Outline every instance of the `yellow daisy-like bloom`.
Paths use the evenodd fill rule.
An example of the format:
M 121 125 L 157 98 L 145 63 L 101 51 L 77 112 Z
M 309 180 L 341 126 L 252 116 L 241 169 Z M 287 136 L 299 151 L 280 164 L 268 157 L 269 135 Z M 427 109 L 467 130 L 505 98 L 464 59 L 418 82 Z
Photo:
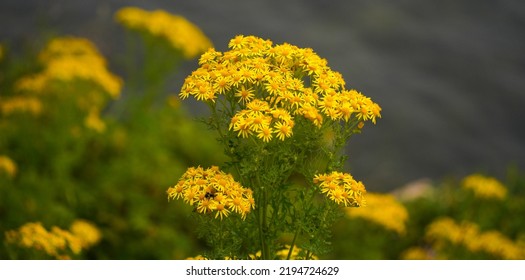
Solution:
M 204 53 L 199 60 L 200 67 L 185 80 L 180 93 L 182 100 L 191 96 L 200 101 L 215 103 L 217 98 L 225 98 L 231 104 L 235 104 L 235 108 L 240 108 L 234 116 L 229 129 L 238 132 L 238 136 L 245 138 L 253 135 L 266 142 L 276 138 L 282 141 L 293 136 L 293 124 L 272 120 L 272 138 L 252 127 L 246 123 L 247 119 L 238 117 L 245 114 L 243 110 L 261 111 L 266 114 L 270 112 L 286 112 L 290 120 L 302 116 L 319 128 L 326 119 L 336 122 L 357 124 L 366 121 L 376 122 L 381 116 L 381 108 L 368 97 L 355 90 L 347 90 L 341 74 L 330 69 L 325 59 L 320 58 L 312 49 L 299 47 L 286 43 L 275 45 L 271 41 L 252 36 L 237 35 L 229 42 L 230 51 L 222 52 L 211 49 Z M 266 104 L 265 108 L 257 108 L 261 104 Z M 203 83 L 207 88 L 202 88 Z
M 406 234 L 406 225 L 409 215 L 407 210 L 401 203 L 396 200 L 394 196 L 389 194 L 367 193 L 366 198 L 367 208 L 351 208 L 347 209 L 347 215 L 351 218 L 361 218 L 372 222 L 382 226 L 386 229 L 402 234 Z
M 446 245 L 446 241 L 455 246 L 462 246 L 474 253 L 479 252 L 487 253 L 499 258 L 506 259 L 521 259 L 525 258 L 525 248 L 519 244 L 516 243 L 496 230 L 481 232 L 478 225 L 474 223 L 466 221 L 459 223 L 448 217 L 444 217 L 436 220 L 429 225 L 426 230 L 426 238 L 434 242 L 434 245 L 439 249 Z
M 335 171 L 328 174 L 319 174 L 314 176 L 313 183 L 319 185 L 321 193 L 325 194 L 329 199 L 339 204 L 350 207 L 358 207 L 367 205 L 364 197 L 366 190 L 362 182 L 354 180 L 350 174 Z
M 84 38 L 68 37 L 59 37 L 50 41 L 44 50 L 40 52 L 39 57 L 40 62 L 44 65 L 44 70 L 38 74 L 23 78 L 17 82 L 16 87 L 20 90 L 41 91 L 55 80 L 68 82 L 75 79 L 79 79 L 93 82 L 98 85 L 113 98 L 117 98 L 120 94 L 122 86 L 122 80 L 118 77 L 108 71 L 106 60 L 99 52 L 92 42 Z
M 0 174 L 3 173 L 7 174 L 11 178 L 15 176 L 17 172 L 17 166 L 15 162 L 10 158 L 4 155 L 0 155 Z
M 214 213 L 216 218 L 222 219 L 232 213 L 237 213 L 244 219 L 249 212 L 255 207 L 252 191 L 243 187 L 233 179 L 232 175 L 220 171 L 218 167 L 214 166 L 207 169 L 199 167 L 192 167 L 187 170 L 175 186 L 167 189 L 168 199 L 181 199 L 187 203 L 194 206 L 197 212 L 203 214 Z
M 183 17 L 178 15 L 174 15 L 162 10 L 148 11 L 135 7 L 126 7 L 117 11 L 115 15 L 116 20 L 124 26 L 132 30 L 142 31 L 163 39 L 167 40 L 173 48 L 181 50 L 185 58 L 191 59 L 203 53 L 213 46 L 208 37 L 203 33 L 201 29 Z
M 238 92 L 234 95 L 239 98 L 240 102 L 244 104 L 250 102 L 254 97 L 253 89 L 248 89 L 243 86 L 241 86 L 241 88 L 237 91 Z
M 476 197 L 486 199 L 493 199 L 502 200 L 506 197 L 507 189 L 496 179 L 491 177 L 487 177 L 479 174 L 474 174 L 464 178 L 462 182 L 462 188 L 468 189 L 472 191 Z

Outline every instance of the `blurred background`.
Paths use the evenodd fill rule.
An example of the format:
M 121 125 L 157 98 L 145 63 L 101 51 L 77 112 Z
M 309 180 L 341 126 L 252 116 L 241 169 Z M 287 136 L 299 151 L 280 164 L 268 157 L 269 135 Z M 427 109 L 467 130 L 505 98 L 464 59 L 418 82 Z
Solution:
M 515 0 L 493 1 L 397 1 L 393 3 L 384 0 L 360 1 L 231 1 L 44 1 L 22 1 L 4 0 L 0 3 L 1 41 L 10 41 L 14 49 L 32 44 L 44 33 L 65 34 L 86 37 L 94 42 L 105 56 L 118 58 L 124 34 L 118 25 L 114 24 L 113 13 L 122 6 L 131 5 L 151 10 L 164 9 L 172 13 L 183 15 L 196 24 L 209 36 L 218 50 L 225 50 L 229 39 L 238 34 L 250 34 L 270 39 L 277 43 L 284 42 L 312 48 L 322 57 L 326 58 L 333 69 L 342 73 L 348 85 L 373 98 L 383 109 L 383 119 L 374 127 L 367 127 L 364 134 L 353 137 L 348 147 L 349 167 L 355 176 L 367 183 L 368 188 L 375 190 L 390 190 L 422 177 L 437 179 L 447 176 L 462 176 L 472 171 L 484 171 L 502 177 L 509 165 L 525 166 L 525 130 L 522 123 L 525 118 L 525 111 L 521 108 L 525 101 L 525 35 L 525 3 Z M 171 89 L 177 93 L 183 78 L 195 67 L 195 63 L 185 63 L 184 70 L 173 81 Z M 194 114 L 200 115 L 199 109 L 195 107 Z M 122 69 L 113 69 L 118 74 Z
M 182 16 L 202 30 L 218 51 L 226 51 L 229 40 L 238 34 L 259 36 L 279 44 L 285 42 L 313 50 L 328 61 L 329 68 L 342 73 L 348 88 L 357 89 L 382 107 L 382 117 L 375 125 L 367 124 L 362 135 L 353 135 L 347 146 L 346 170 L 366 185 L 369 208 L 346 210 L 345 218 L 333 226 L 333 251 L 320 258 L 337 259 L 525 259 L 525 221 L 515 213 L 525 212 L 525 111 L 521 108 L 525 101 L 525 2 L 514 0 L 490 1 L 388 1 L 384 0 L 332 1 L 232 1 L 143 1 L 119 0 L 67 1 L 1 0 L 0 5 L 0 176 L 0 259 L 82 258 L 91 259 L 184 259 L 208 250 L 205 240 L 195 234 L 195 217 L 190 207 L 180 202 L 167 202 L 166 189 L 176 183 L 188 166 L 221 164 L 226 159 L 213 135 L 197 118 L 207 115 L 207 108 L 190 98 L 181 103 L 177 97 L 185 77 L 198 67 L 197 58 L 186 59 L 164 39 L 142 31 L 136 33 L 115 20 L 115 13 L 124 7 L 133 6 L 150 11 L 159 9 Z M 52 55 L 52 42 L 69 63 L 53 69 L 50 65 L 65 62 Z M 40 78 L 49 83 L 35 90 Z M 68 71 L 81 76 L 68 81 Z M 71 248 L 64 252 L 65 239 Z

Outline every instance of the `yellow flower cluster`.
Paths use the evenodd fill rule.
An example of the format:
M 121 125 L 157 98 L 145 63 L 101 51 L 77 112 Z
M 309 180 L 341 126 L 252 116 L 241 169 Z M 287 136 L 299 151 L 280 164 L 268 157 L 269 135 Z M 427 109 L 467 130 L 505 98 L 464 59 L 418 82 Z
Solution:
M 200 67 L 185 79 L 180 95 L 182 99 L 192 96 L 200 101 L 215 103 L 221 95 L 234 104 L 232 110 L 238 107 L 242 110 L 236 113 L 232 112 L 231 130 L 239 131 L 239 136 L 247 137 L 253 134 L 265 141 L 270 141 L 273 135 L 282 140 L 292 135 L 293 121 L 294 117 L 300 116 L 312 122 L 315 126 L 320 127 L 327 116 L 331 121 L 361 122 L 371 120 L 374 124 L 380 116 L 381 108 L 369 98 L 355 90 L 346 90 L 344 81 L 341 74 L 330 69 L 327 65 L 327 61 L 318 56 L 312 49 L 297 47 L 287 43 L 275 45 L 270 41 L 253 36 L 238 35 L 229 42 L 230 50 L 223 53 L 211 48 L 199 58 Z
M 356 207 L 365 206 L 366 202 L 364 195 L 366 191 L 364 184 L 360 181 L 356 181 L 350 174 L 335 171 L 328 174 L 316 174 L 313 180 L 314 184 L 318 184 L 323 194 L 327 195 L 328 198 L 338 204 L 342 204 L 345 206 Z
M 217 166 L 213 166 L 207 169 L 191 167 L 186 171 L 176 185 L 167 189 L 168 199 L 182 199 L 187 203 L 191 205 L 196 205 L 196 211 L 203 214 L 215 212 L 215 218 L 221 218 L 226 217 L 232 212 L 239 213 L 244 220 L 249 212 L 255 207 L 255 203 L 251 189 L 242 187 L 239 183 L 234 180 L 231 174 L 227 174 L 222 171 L 221 172 Z
M 22 90 L 41 91 L 46 87 L 54 80 L 65 81 L 70 81 L 75 79 L 79 79 L 93 82 L 101 86 L 108 94 L 114 98 L 119 97 L 122 86 L 122 80 L 108 71 L 105 58 L 100 54 L 95 46 L 87 39 L 71 37 L 59 37 L 50 41 L 44 50 L 39 55 L 40 62 L 44 65 L 44 69 L 41 73 L 21 79 L 17 84 L 18 89 Z
M 8 116 L 18 112 L 23 113 L 29 113 L 33 115 L 37 115 L 41 113 L 42 109 L 42 105 L 40 101 L 36 98 L 32 97 L 17 96 L 13 97 L 6 99 L 0 99 L 0 111 L 4 116 Z
M 389 194 L 367 193 L 366 200 L 367 203 L 366 208 L 347 209 L 347 215 L 351 218 L 360 218 L 365 219 L 382 226 L 387 229 L 398 233 L 399 234 L 406 234 L 406 223 L 409 217 L 407 209 L 399 202 L 398 202 L 394 196 Z
M 281 140 L 291 136 L 293 127 L 295 123 L 287 110 L 277 108 L 271 109 L 267 102 L 256 99 L 247 104 L 247 109 L 242 110 L 235 115 L 231 120 L 230 127 L 233 131 L 238 132 L 238 136 L 245 138 L 254 133 L 261 139 L 266 142 L 270 141 L 274 135 Z
M 131 30 L 144 31 L 154 36 L 162 38 L 168 41 L 173 48 L 181 50 L 185 58 L 190 59 L 200 55 L 212 46 L 212 44 L 208 37 L 203 33 L 201 29 L 182 16 L 174 15 L 162 10 L 156 10 L 151 12 L 135 7 L 126 7 L 117 11 L 115 18 L 120 23 Z
M 487 199 L 495 199 L 502 200 L 506 197 L 507 189 L 496 179 L 491 177 L 487 177 L 479 174 L 473 174 L 464 178 L 462 182 L 462 187 L 468 189 L 472 190 L 476 197 Z
M 64 230 L 56 226 L 52 227 L 51 231 L 47 231 L 40 222 L 23 224 L 19 229 L 5 232 L 7 244 L 15 244 L 27 248 L 32 248 L 36 250 L 45 252 L 49 256 L 59 259 L 66 259 L 70 258 L 67 251 L 70 250 L 73 254 L 77 254 L 86 249 L 99 242 L 101 236 L 99 231 L 95 226 L 88 222 L 81 220 L 77 220 L 71 226 L 70 231 Z
M 525 248 L 517 244 L 501 233 L 495 230 L 480 232 L 479 227 L 474 223 L 464 221 L 458 224 L 451 218 L 445 217 L 436 220 L 429 225 L 426 230 L 426 237 L 431 240 L 436 242 L 435 244 L 438 248 L 444 245 L 445 241 L 457 246 L 462 246 L 473 252 L 484 252 L 503 259 L 525 259 Z
M 0 155 L 0 174 L 3 173 L 7 174 L 11 178 L 15 176 L 17 172 L 17 166 L 15 162 L 10 158 L 4 155 Z

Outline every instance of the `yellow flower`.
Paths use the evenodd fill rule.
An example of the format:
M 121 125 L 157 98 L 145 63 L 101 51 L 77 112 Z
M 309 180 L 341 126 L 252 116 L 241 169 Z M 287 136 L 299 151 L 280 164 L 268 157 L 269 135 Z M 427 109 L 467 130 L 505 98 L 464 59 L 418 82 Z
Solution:
M 5 239 L 7 244 L 11 244 L 44 252 L 48 255 L 57 259 L 69 259 L 68 250 L 73 254 L 77 254 L 81 253 L 82 249 L 86 249 L 97 242 L 100 238 L 98 230 L 84 221 L 78 221 L 73 223 L 71 232 L 55 226 L 49 232 L 44 228 L 40 222 L 30 223 L 26 223 L 16 230 L 10 230 L 5 233 Z
M 54 247 L 60 250 L 65 250 L 67 246 L 74 254 L 78 254 L 82 251 L 81 241 L 68 231 L 62 229 L 58 227 L 54 226 L 51 230 L 51 241 Z
M 196 204 L 196 212 L 206 214 L 215 212 L 215 218 L 223 219 L 233 212 L 239 214 L 243 220 L 255 205 L 251 190 L 242 187 L 239 183 L 234 180 L 232 175 L 220 171 L 218 167 L 214 166 L 207 169 L 191 167 L 184 173 L 176 185 L 167 189 L 168 199 L 182 199 L 187 203 L 191 205 Z
M 4 155 L 0 155 L 0 173 L 4 173 L 8 175 L 8 176 L 12 178 L 16 175 L 17 171 L 17 166 L 15 162 L 8 157 Z
M 272 138 L 272 135 L 273 131 L 270 127 L 266 126 L 262 126 L 264 127 L 259 128 L 259 134 L 256 136 L 261 139 L 265 142 L 269 142 Z
M 117 98 L 120 94 L 122 86 L 122 80 L 118 77 L 108 71 L 105 59 L 91 42 L 84 38 L 68 37 L 60 37 L 52 40 L 47 44 L 46 48 L 39 53 L 40 62 L 44 65 L 43 71 L 33 76 L 25 77 L 18 81 L 16 85 L 17 89 L 35 91 L 39 92 L 51 85 L 53 81 L 58 81 L 69 82 L 75 79 L 90 81 L 98 85 L 113 98 Z
M 230 212 L 230 210 L 228 210 L 225 204 L 221 203 L 217 203 L 215 206 L 215 209 L 216 213 L 215 218 L 221 217 L 219 218 L 222 219 L 223 217 L 227 217 Z M 233 207 L 231 208 L 235 208 L 237 207 Z
M 483 233 L 478 236 L 478 238 L 471 240 L 473 242 L 482 250 L 495 256 L 501 257 L 502 259 L 513 260 L 521 260 L 525 258 L 525 248 L 522 246 L 520 246 L 501 233 L 495 230 L 491 230 Z
M 183 17 L 178 15 L 174 15 L 162 10 L 148 11 L 135 7 L 126 7 L 117 11 L 115 15 L 116 20 L 124 26 L 132 30 L 142 31 L 163 39 L 170 43 L 173 48 L 180 50 L 186 59 L 191 59 L 213 47 L 211 42 L 207 36 L 203 33 L 201 29 Z
M 288 124 L 284 122 L 280 122 L 279 120 L 274 126 L 274 130 L 275 128 L 277 138 L 278 138 L 281 140 L 285 140 L 285 138 L 291 137 L 292 133 L 292 127 Z
M 366 205 L 364 195 L 366 192 L 364 185 L 359 181 L 354 180 L 350 174 L 335 171 L 328 174 L 319 174 L 314 176 L 313 183 L 319 185 L 321 193 L 324 193 L 331 200 L 338 204 L 342 204 L 345 206 L 354 207 L 358 207 Z
M 507 189 L 496 179 L 491 177 L 487 177 L 479 174 L 474 174 L 464 178 L 462 182 L 462 188 L 468 189 L 472 191 L 476 197 L 486 199 L 493 199 L 502 200 L 506 197 Z
M 409 215 L 407 210 L 401 203 L 396 200 L 394 196 L 389 194 L 367 193 L 366 200 L 367 208 L 351 208 L 347 209 L 347 215 L 351 218 L 361 218 L 372 222 L 382 226 L 386 229 L 393 231 L 399 234 L 406 234 L 406 225 Z
M 39 115 L 42 110 L 42 105 L 39 99 L 32 97 L 27 97 L 19 96 L 17 97 L 13 97 L 6 99 L 0 99 L 0 112 L 4 115 L 8 116 L 18 112 L 23 113 L 29 113 L 33 115 Z
M 242 35 L 238 35 L 235 37 L 229 42 L 228 47 L 231 49 L 241 49 L 244 47 L 245 43 L 244 36 Z
M 70 231 L 73 235 L 79 239 L 80 244 L 81 248 L 86 249 L 99 242 L 101 238 L 101 232 L 96 226 L 89 222 L 85 220 L 75 220 L 70 227 Z
M 88 115 L 85 120 L 85 124 L 88 128 L 100 133 L 104 132 L 106 128 L 104 121 L 100 119 L 100 114 L 98 109 L 97 108 L 93 108 L 89 111 Z
M 445 217 L 434 220 L 427 228 L 426 231 L 426 237 L 431 240 L 447 240 L 453 244 L 457 245 L 463 243 L 463 237 L 464 235 L 462 229 L 456 223 L 452 218 Z M 469 224 L 468 231 L 472 237 L 472 235 L 477 235 L 477 228 Z M 467 227 L 464 228 L 467 229 Z
M 248 89 L 243 86 L 241 86 L 236 93 L 235 96 L 238 97 L 241 103 L 245 104 L 253 100 L 254 96 L 253 89 L 248 88 Z
M 505 259 L 521 259 L 525 258 L 525 248 L 521 245 L 513 241 L 496 230 L 481 232 L 478 225 L 474 223 L 466 221 L 459 223 L 448 217 L 445 217 L 434 220 L 426 229 L 426 238 L 430 240 L 439 249 L 444 246 L 448 242 L 455 246 L 461 246 L 472 252 L 482 252 L 490 254 L 498 258 Z
M 234 131 L 238 131 L 238 136 L 241 136 L 242 138 L 246 138 L 254 132 L 251 129 L 252 124 L 251 119 L 242 118 L 238 118 L 236 123 L 234 124 L 233 129 Z

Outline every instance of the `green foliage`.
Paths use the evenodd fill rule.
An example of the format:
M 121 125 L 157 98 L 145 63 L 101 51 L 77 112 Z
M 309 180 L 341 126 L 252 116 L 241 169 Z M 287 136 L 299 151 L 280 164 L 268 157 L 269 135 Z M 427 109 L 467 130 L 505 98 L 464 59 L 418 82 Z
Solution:
M 66 228 L 76 219 L 82 218 L 91 221 L 99 228 L 103 236 L 100 243 L 76 258 L 103 259 L 180 259 L 190 255 L 202 244 L 191 234 L 194 223 L 185 207 L 167 204 L 166 188 L 183 173 L 186 168 L 196 162 L 207 164 L 224 161 L 224 156 L 213 140 L 214 136 L 192 118 L 183 107 L 175 107 L 165 102 L 154 108 L 146 102 L 135 102 L 129 95 L 138 90 L 128 86 L 121 100 L 108 103 L 105 113 L 101 118 L 106 127 L 99 132 L 85 125 L 87 113 L 81 106 L 80 100 L 90 97 L 100 99 L 106 95 L 96 83 L 79 79 L 57 82 L 35 95 L 20 92 L 15 88 L 17 81 L 31 73 L 36 73 L 40 71 L 36 64 L 29 70 L 18 65 L 25 57 L 4 60 L 1 65 L 2 70 L 0 106 L 15 96 L 36 96 L 43 106 L 40 113 L 17 112 L 10 114 L 0 114 L 0 153 L 8 156 L 17 166 L 16 176 L 10 177 L 0 173 L 0 230 L 4 241 L 4 233 L 17 228 L 28 222 L 41 222 L 47 228 L 54 226 Z M 7 245 L 0 247 L 0 258 L 45 258 L 42 252 L 23 248 L 18 250 L 36 251 L 33 255 L 19 254 Z M 174 68 L 167 71 L 155 73 L 157 82 L 172 77 Z M 165 91 L 164 87 L 155 87 L 156 92 L 150 94 L 157 99 Z M 111 108 L 127 107 L 125 113 Z

